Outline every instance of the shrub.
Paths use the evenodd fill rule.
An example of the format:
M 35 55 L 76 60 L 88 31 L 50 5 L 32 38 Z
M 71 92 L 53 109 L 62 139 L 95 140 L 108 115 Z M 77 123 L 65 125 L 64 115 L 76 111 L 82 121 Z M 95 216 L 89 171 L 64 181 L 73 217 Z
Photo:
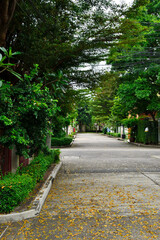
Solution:
M 74 137 L 76 134 L 76 132 L 70 132 L 72 133 L 67 136 L 71 137 Z
M 137 125 L 138 121 L 138 119 L 134 117 L 135 118 L 127 118 L 122 120 L 122 124 L 127 127 L 130 128 L 131 128 Z
M 60 138 L 52 137 L 51 145 L 54 146 L 69 146 L 71 143 L 73 139 L 72 137 L 62 137 Z
M 36 157 L 34 159 L 29 165 L 20 169 L 19 174 L 28 174 L 32 177 L 38 182 L 42 179 L 46 171 L 51 164 L 58 161 L 59 160 L 59 156 L 60 152 L 57 148 L 57 150 L 52 150 L 49 155 L 45 155 L 42 153 L 41 153 Z
M 11 174 L 9 174 L 3 177 L 3 178 L 0 182 L 0 212 L 3 213 L 8 213 L 12 211 L 16 206 L 26 198 L 33 189 L 35 187 L 36 183 L 40 181 L 43 177 L 46 171 L 51 164 L 56 162 L 59 161 L 59 156 L 60 152 L 59 149 L 54 150 L 50 151 L 50 154 L 45 155 L 42 153 L 40 154 L 36 157 L 34 159 L 28 166 L 24 167 L 18 169 L 15 175 Z
M 121 137 L 121 134 L 119 133 L 118 132 L 117 137 Z
M 23 174 L 21 175 L 11 175 L 5 176 L 3 180 L 0 181 L 0 212 L 4 213 L 8 213 L 12 211 L 14 208 L 16 206 L 27 197 L 30 192 L 32 191 L 36 184 L 36 180 L 27 174 Z
M 38 74 L 38 66 L 35 64 L 35 68 L 31 70 L 30 74 L 25 74 L 21 81 L 15 81 L 14 85 L 9 83 L 11 82 L 4 81 L 0 93 L 0 127 L 4 130 L 2 135 L 0 135 L 0 144 L 8 148 L 12 148 L 13 144 L 16 146 L 17 154 L 26 158 L 33 155 L 36 152 L 40 152 L 46 144 L 46 138 L 50 131 L 52 123 L 51 119 L 54 117 L 57 110 L 57 105 L 56 100 L 53 99 L 48 88 L 46 87 L 42 88 L 43 84 L 41 83 L 36 83 L 36 78 Z
M 107 127 L 104 127 L 102 131 L 104 134 L 107 134 Z
M 115 137 L 121 137 L 121 134 L 120 133 L 116 133 L 108 132 L 110 133 L 106 133 L 109 135 Z
M 150 121 L 147 119 L 143 119 L 145 120 L 139 120 L 137 126 L 136 138 L 136 142 L 138 142 L 146 144 L 158 144 L 158 123 L 157 121 L 153 122 L 154 121 Z M 148 128 L 148 132 L 145 132 L 145 129 Z
M 57 163 L 59 162 L 60 158 L 60 150 L 59 149 L 55 149 L 54 152 L 54 162 Z

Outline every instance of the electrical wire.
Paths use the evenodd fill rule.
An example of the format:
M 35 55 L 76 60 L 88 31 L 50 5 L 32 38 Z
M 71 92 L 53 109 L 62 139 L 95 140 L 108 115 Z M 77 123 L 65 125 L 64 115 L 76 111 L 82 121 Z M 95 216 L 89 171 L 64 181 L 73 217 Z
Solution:
M 45 18 L 40 14 L 33 1 L 32 0 L 28 0 L 31 4 L 32 7 L 36 13 L 39 18 L 44 22 L 46 22 Z M 29 18 L 30 20 L 30 17 L 27 11 L 24 11 L 24 8 L 23 10 L 18 2 L 17 3 L 17 4 L 19 7 Z M 147 38 L 151 38 L 155 39 L 160 38 L 160 36 L 158 37 L 153 37 L 147 36 L 147 34 L 151 34 L 149 33 L 146 34 L 147 37 Z M 160 32 L 160 30 L 157 30 L 153 29 L 154 33 L 153 34 L 157 33 L 155 32 Z M 25 4 L 24 0 L 22 0 L 24 4 Z M 51 31 L 49 32 L 52 34 L 53 34 Z M 138 37 L 138 35 L 134 36 L 137 37 Z M 142 23 L 144 23 L 143 21 Z
M 120 69 L 122 70 L 127 67 L 127 66 L 131 68 L 131 67 L 138 66 L 136 65 L 140 63 L 140 64 L 153 63 L 159 63 L 158 59 L 157 58 L 153 58 L 153 55 L 151 59 L 151 56 L 149 61 L 148 62 L 145 58 L 145 63 L 144 63 L 141 61 L 140 61 L 135 64 L 132 62 L 131 61 L 129 65 L 127 65 L 125 64 L 123 68 L 122 66 L 118 68 L 115 66 L 114 66 L 115 68 L 120 70 Z M 36 13 L 39 18 L 44 22 L 46 22 L 46 21 L 42 15 L 40 14 L 39 14 L 38 10 L 32 0 L 29 0 L 29 3 L 30 1 L 32 7 Z M 153 36 L 147 36 L 147 34 L 157 34 L 155 33 L 160 32 L 160 30 L 153 29 L 154 32 L 152 33 L 147 33 L 145 37 L 150 39 L 155 39 L 160 38 L 160 37 L 157 36 L 153 37 L 155 36 L 151 37 Z M 30 17 L 27 11 L 22 8 L 18 2 L 17 3 L 17 4 L 23 13 L 25 13 L 28 18 L 30 19 Z M 145 47 L 145 49 L 154 49 L 155 52 L 155 48 L 158 49 L 160 48 L 160 47 Z M 134 53 L 139 54 L 143 54 L 141 53 L 148 54 L 151 52 L 137 52 L 137 51 Z M 102 65 L 96 64 L 98 65 L 94 65 L 94 67 L 98 66 L 99 67 L 106 67 L 106 65 Z M 153 23 L 145 22 L 139 22 L 142 24 L 148 24 L 152 25 Z M 126 58 L 126 56 L 121 56 L 121 58 Z M 155 23 L 153 24 L 156 25 L 160 24 L 160 23 Z M 108 69 L 111 69 L 111 67 L 108 67 Z M 24 0 L 23 1 L 23 3 L 25 3 Z M 53 34 L 52 32 L 49 33 Z M 133 53 L 134 52 L 130 53 L 133 54 Z M 157 61 L 155 61 L 156 59 L 157 59 Z M 143 69 L 141 68 L 140 68 L 138 69 Z M 153 60 L 154 59 L 154 62 Z M 152 67 L 153 69 L 153 66 Z

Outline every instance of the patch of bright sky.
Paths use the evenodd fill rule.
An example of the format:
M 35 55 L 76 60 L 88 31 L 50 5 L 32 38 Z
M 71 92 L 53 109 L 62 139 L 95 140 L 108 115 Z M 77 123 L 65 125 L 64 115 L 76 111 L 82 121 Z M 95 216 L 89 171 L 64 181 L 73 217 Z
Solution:
M 123 4 L 124 3 L 130 6 L 131 6 L 134 0 L 114 0 L 112 1 L 118 4 L 122 4 L 121 3 Z
M 109 70 L 110 69 L 110 65 L 106 65 L 106 62 L 105 61 L 101 61 L 99 64 L 99 67 L 96 69 L 100 70 L 99 69 L 102 71 L 105 70 Z M 115 2 L 117 4 L 128 4 L 126 5 L 131 6 L 132 5 L 134 0 L 113 0 L 113 2 Z
M 93 63 L 92 67 L 91 64 L 87 64 L 87 63 L 82 66 L 84 67 L 79 67 L 79 70 L 85 71 L 83 70 L 89 70 L 93 69 L 95 72 L 99 71 L 103 71 L 108 70 L 109 72 L 110 68 L 110 65 L 106 65 L 106 61 L 100 61 L 102 62 L 98 62 L 100 63 L 95 65 Z M 130 6 L 132 5 L 134 0 L 111 0 L 117 4 L 128 4 L 126 5 Z

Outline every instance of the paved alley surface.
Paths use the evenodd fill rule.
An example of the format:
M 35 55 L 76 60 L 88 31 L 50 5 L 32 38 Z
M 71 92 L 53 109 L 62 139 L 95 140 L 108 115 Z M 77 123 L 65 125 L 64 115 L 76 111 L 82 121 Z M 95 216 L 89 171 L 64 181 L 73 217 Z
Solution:
M 42 210 L 40 215 L 34 218 L 15 223 L 1 225 L 1 233 L 6 230 L 2 238 L 4 240 L 43 239 L 62 239 L 79 240 L 83 239 L 87 240 L 94 239 L 123 240 L 160 239 L 160 148 L 155 148 L 139 147 L 99 134 L 78 134 L 76 139 L 72 147 L 62 149 L 62 157 L 63 165 L 54 183 Z

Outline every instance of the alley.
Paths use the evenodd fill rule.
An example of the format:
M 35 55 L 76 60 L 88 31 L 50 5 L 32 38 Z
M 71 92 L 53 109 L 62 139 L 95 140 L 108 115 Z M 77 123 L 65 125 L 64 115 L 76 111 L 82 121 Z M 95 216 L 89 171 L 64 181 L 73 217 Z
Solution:
M 87 240 L 92 239 L 106 239 L 110 240 L 114 239 L 119 240 L 128 239 L 126 240 L 160 239 L 160 148 L 138 147 L 116 139 L 105 136 L 101 134 L 85 133 L 87 134 L 78 134 L 71 148 L 65 148 L 61 149 L 61 157 L 63 165 L 55 181 L 39 216 L 31 219 L 15 223 L 5 224 L 1 226 L 2 231 L 6 230 L 1 240 L 46 239 L 62 239 L 79 240 L 83 239 Z

